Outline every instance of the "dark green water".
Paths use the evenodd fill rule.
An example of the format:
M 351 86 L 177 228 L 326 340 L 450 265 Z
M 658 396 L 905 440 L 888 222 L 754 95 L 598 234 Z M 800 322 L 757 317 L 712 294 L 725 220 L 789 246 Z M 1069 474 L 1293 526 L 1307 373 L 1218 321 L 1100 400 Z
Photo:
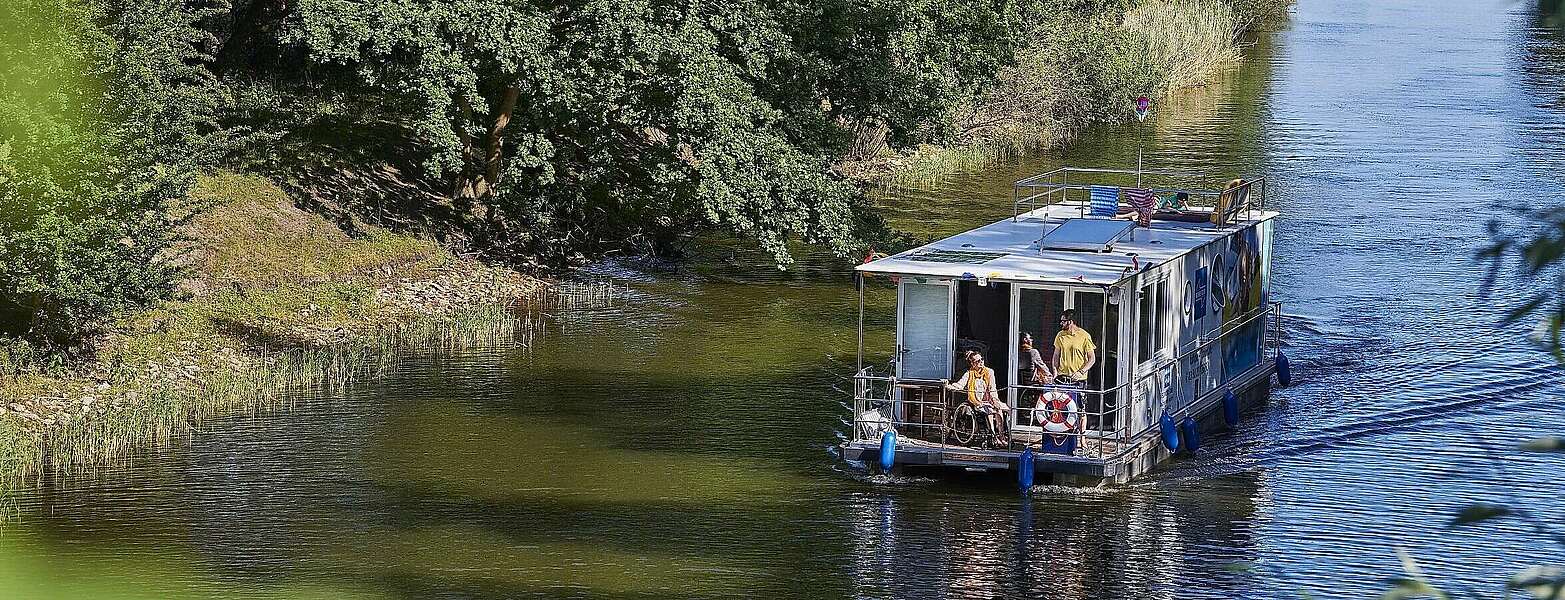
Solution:
M 1395 550 L 1402 546 L 1436 579 L 1499 596 L 1500 581 L 1522 565 L 1559 562 L 1561 548 L 1516 521 L 1447 530 L 1449 515 L 1474 499 L 1522 502 L 1559 521 L 1561 461 L 1512 451 L 1518 440 L 1565 430 L 1560 371 L 1520 333 L 1496 328 L 1503 304 L 1523 296 L 1510 287 L 1485 300 L 1477 292 L 1482 267 L 1469 259 L 1491 217 L 1522 227 L 1501 204 L 1561 200 L 1565 35 L 1540 25 L 1530 5 L 1507 3 L 1302 1 L 1289 29 L 1258 40 L 1243 67 L 1220 83 L 1159 107 L 1145 126 L 1094 130 L 1062 154 L 1010 164 L 884 200 L 895 223 L 920 235 L 946 235 L 1008 214 L 1009 182 L 1057 164 L 1132 165 L 1139 134 L 1149 167 L 1268 174 L 1279 193 L 1274 296 L 1286 303 L 1286 337 L 1299 380 L 1233 433 L 1206 440 L 1202 451 L 1129 486 L 1100 490 L 1040 489 L 1023 499 L 1002 481 L 867 478 L 842 464 L 830 450 L 846 429 L 844 379 L 853 369 L 855 296 L 842 266 L 808 259 L 785 273 L 724 251 L 678 267 L 628 262 L 601 265 L 586 276 L 613 279 L 625 290 L 613 304 L 556 313 L 536 346 L 414 357 L 390 378 L 299 399 L 295 410 L 218 422 L 186 446 L 141 456 L 127 467 L 52 480 L 18 498 L 19 516 L 0 533 L 0 595 L 31 598 L 155 598 L 864 597 L 1235 598 L 1375 596 L 1400 569 Z M 889 293 L 871 290 L 871 347 L 884 348 L 889 335 Z

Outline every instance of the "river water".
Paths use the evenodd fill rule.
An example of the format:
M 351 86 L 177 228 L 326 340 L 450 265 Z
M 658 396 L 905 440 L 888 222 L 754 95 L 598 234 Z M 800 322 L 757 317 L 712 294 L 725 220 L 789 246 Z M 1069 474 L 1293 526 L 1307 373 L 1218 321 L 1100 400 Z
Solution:
M 1518 440 L 1565 431 L 1560 369 L 1499 318 L 1529 287 L 1505 276 L 1491 297 L 1478 294 L 1484 266 L 1472 260 L 1491 218 L 1523 228 L 1507 204 L 1558 202 L 1564 192 L 1565 36 L 1527 3 L 1303 0 L 1285 30 L 1256 39 L 1243 66 L 1216 84 L 1159 105 L 1146 125 L 1095 129 L 1064 151 L 883 198 L 893 223 L 918 235 L 946 235 L 1007 215 L 1010 180 L 1057 165 L 1128 165 L 1143 146 L 1148 168 L 1267 174 L 1279 196 L 1273 296 L 1285 303 L 1285 336 L 1297 379 L 1231 434 L 1210 436 L 1202 450 L 1126 487 L 1090 490 L 1041 488 L 1024 498 L 1002 481 L 865 477 L 845 467 L 830 450 L 845 431 L 844 379 L 853 369 L 855 297 L 842 265 L 811 258 L 782 273 L 742 251 L 719 251 L 680 266 L 610 262 L 587 275 L 617 281 L 615 301 L 553 313 L 535 346 L 414 356 L 387 379 L 306 395 L 289 410 L 216 422 L 187 444 L 138 456 L 129 466 L 51 479 L 17 497 L 14 517 L 0 534 L 0 589 L 15 597 L 436 597 L 846 597 L 1255 598 L 1372 596 L 1400 573 L 1399 547 L 1437 582 L 1498 596 L 1503 578 L 1524 565 L 1558 562 L 1562 548 L 1515 519 L 1448 529 L 1452 513 L 1477 499 L 1528 505 L 1544 520 L 1560 520 L 1561 459 L 1515 451 Z M 884 350 L 890 329 L 890 293 L 878 287 L 870 293 L 871 348 Z

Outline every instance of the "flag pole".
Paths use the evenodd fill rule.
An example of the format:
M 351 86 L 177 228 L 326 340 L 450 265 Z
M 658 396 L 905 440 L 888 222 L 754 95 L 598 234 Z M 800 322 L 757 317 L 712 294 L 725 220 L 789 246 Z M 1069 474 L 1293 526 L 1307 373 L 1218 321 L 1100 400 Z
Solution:
M 1136 175 L 1137 175 L 1136 183 L 1137 189 L 1142 188 L 1143 154 L 1143 142 L 1142 138 L 1143 132 L 1140 126 L 1137 127 L 1138 149 L 1137 147 L 1138 154 Z M 1151 102 L 1149 98 L 1143 95 L 1136 100 L 1135 109 L 1135 113 L 1138 119 L 1138 123 L 1143 123 L 1148 115 Z

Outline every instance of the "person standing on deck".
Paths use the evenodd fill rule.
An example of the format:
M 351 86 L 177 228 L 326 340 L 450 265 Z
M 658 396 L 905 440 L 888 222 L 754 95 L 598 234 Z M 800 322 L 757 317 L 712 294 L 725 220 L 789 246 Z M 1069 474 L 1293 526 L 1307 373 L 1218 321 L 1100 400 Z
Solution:
M 1075 323 L 1075 309 L 1067 309 L 1061 314 L 1060 321 L 1061 329 L 1054 339 L 1054 351 L 1051 360 L 1057 383 L 1064 385 L 1085 385 L 1089 373 L 1096 361 L 1096 346 L 1089 333 Z
M 1033 339 L 1030 333 L 1023 331 L 1021 338 L 1019 356 L 1022 363 L 1020 373 L 1021 379 L 1031 385 L 1043 385 L 1053 383 L 1054 376 L 1049 363 L 1045 361 L 1033 343 Z

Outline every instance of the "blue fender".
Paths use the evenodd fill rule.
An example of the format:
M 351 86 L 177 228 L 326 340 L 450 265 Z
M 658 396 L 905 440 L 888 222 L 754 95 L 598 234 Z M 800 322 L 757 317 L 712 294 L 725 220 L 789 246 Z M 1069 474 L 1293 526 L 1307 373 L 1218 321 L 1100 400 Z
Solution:
M 1223 400 L 1223 412 L 1224 420 L 1228 426 L 1232 427 L 1238 425 L 1240 418 L 1240 406 L 1237 398 L 1232 389 L 1226 391 Z
M 1291 380 L 1291 368 L 1290 363 L 1286 355 L 1279 351 L 1276 355 L 1275 362 L 1275 369 L 1280 387 L 1289 387 Z
M 881 442 L 879 459 L 880 465 L 883 471 L 889 472 L 893 467 L 895 459 L 895 450 L 897 438 L 895 431 L 889 430 L 883 433 Z
M 1180 433 L 1182 437 L 1182 446 L 1188 451 L 1193 453 L 1198 450 L 1200 446 L 1198 426 L 1197 422 L 1191 417 L 1187 415 L 1179 424 Z
M 1171 453 L 1176 452 L 1180 449 L 1180 439 L 1178 429 L 1174 420 L 1169 414 L 1164 413 L 1160 419 L 1160 430 L 1162 440 L 1165 446 Z
M 1034 458 L 1032 450 L 1029 446 L 1023 452 L 1019 458 L 1018 469 L 1018 480 L 1019 488 L 1024 492 L 1028 491 L 1033 485 L 1034 481 L 1035 471 Z

